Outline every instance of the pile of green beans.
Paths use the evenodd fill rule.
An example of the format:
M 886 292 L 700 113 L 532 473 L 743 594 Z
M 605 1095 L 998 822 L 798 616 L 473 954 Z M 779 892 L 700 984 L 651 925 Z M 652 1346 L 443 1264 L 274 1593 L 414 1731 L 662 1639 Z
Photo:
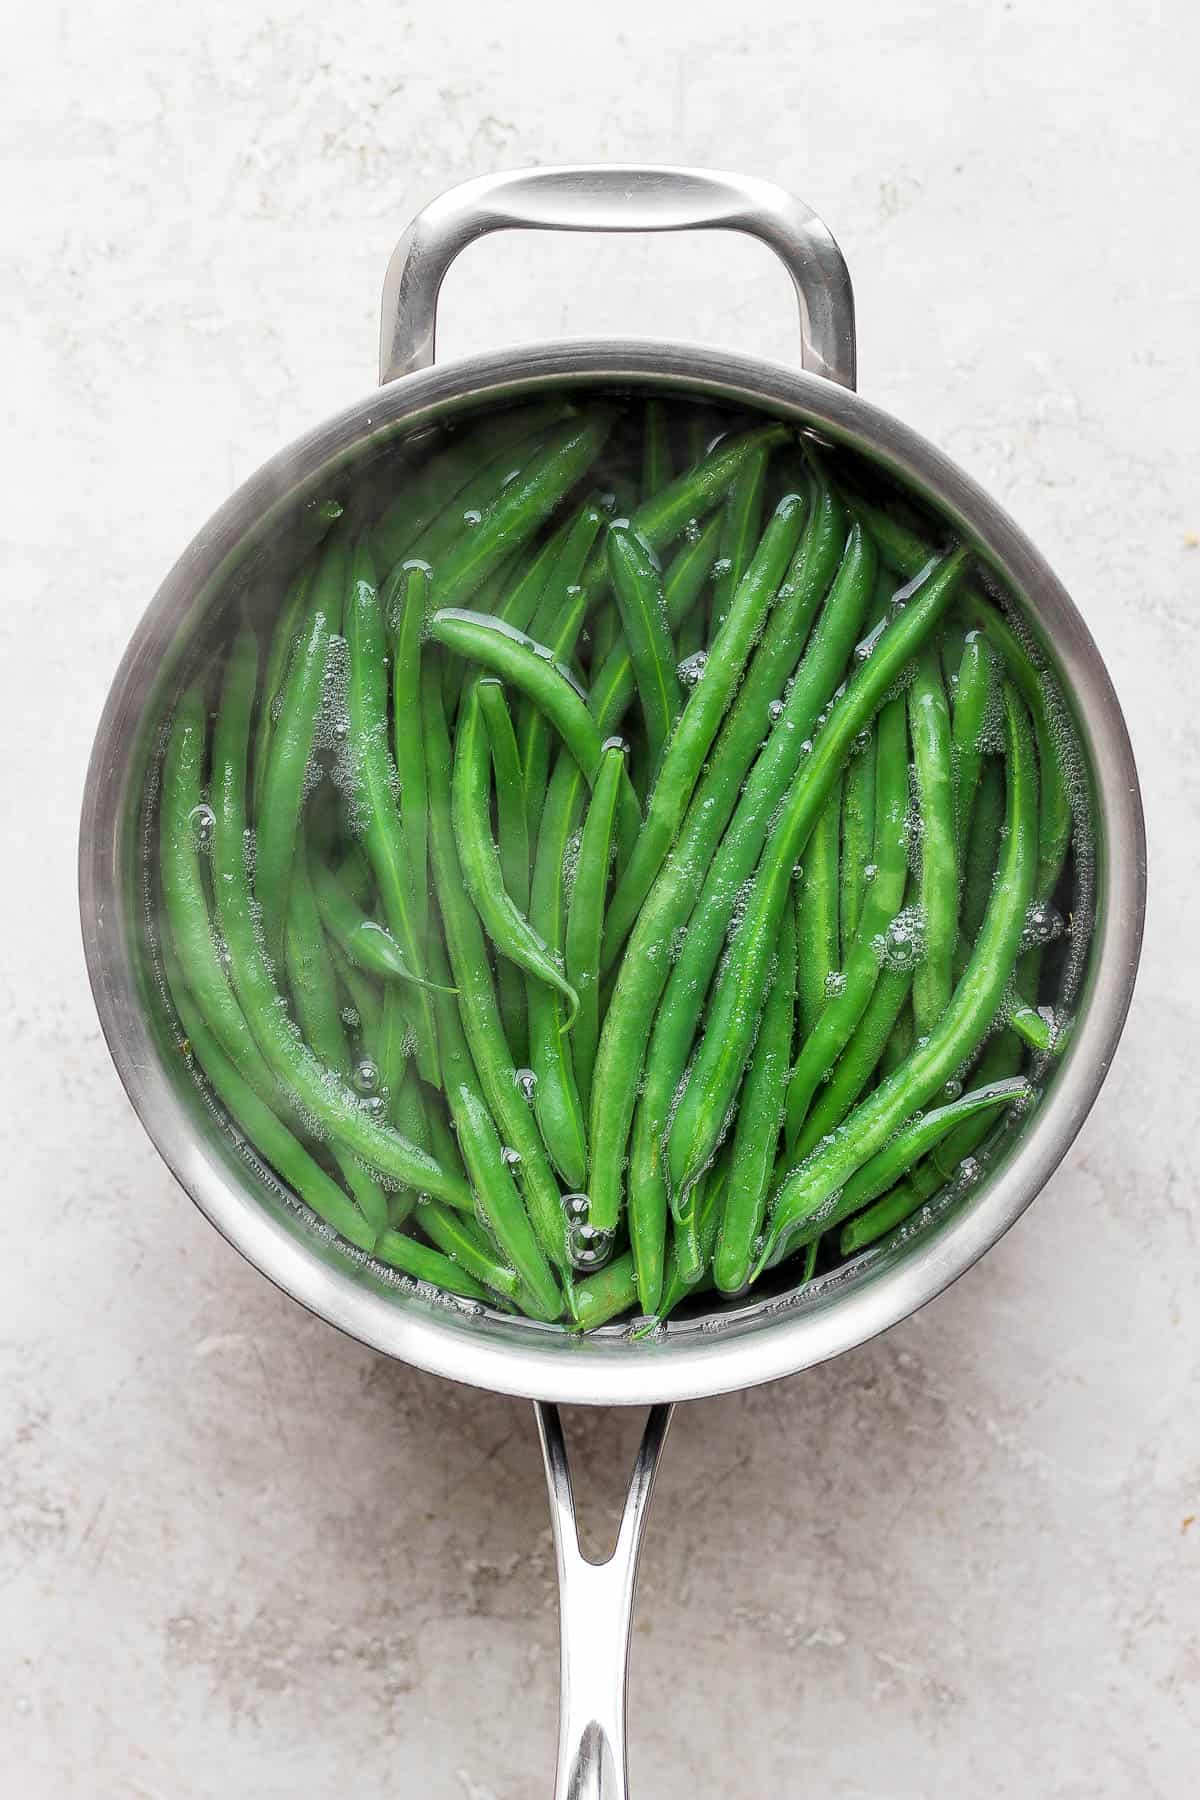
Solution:
M 643 1334 L 693 1295 L 739 1296 L 780 1263 L 793 1287 L 905 1228 L 940 1193 L 965 1189 L 987 1148 L 1030 1108 L 1064 1036 L 1060 951 L 1072 886 L 1074 756 L 1047 675 L 1021 628 L 972 578 L 968 552 L 781 423 L 620 396 L 515 407 L 448 432 L 417 466 L 399 457 L 359 492 L 306 509 L 292 543 L 290 578 L 274 597 L 242 596 L 227 641 L 190 675 L 167 724 L 157 797 L 158 944 L 182 1050 L 242 1135 L 310 1211 L 362 1255 L 441 1292 L 576 1331 L 632 1314 Z

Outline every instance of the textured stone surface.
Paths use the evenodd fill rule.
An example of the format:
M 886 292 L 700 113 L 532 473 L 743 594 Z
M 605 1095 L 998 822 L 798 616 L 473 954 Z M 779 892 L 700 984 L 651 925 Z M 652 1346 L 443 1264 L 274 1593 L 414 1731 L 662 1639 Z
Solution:
M 0 670 L 5 726 L 0 1020 L 7 1140 L 5 1249 L 0 1269 L 0 1769 L 21 1800 L 520 1799 L 549 1790 L 556 1658 L 552 1563 L 529 1409 L 393 1367 L 307 1318 L 240 1262 L 180 1197 L 124 1102 L 97 1031 L 77 943 L 73 839 L 86 753 L 112 668 L 160 573 L 230 487 L 280 444 L 371 385 L 379 282 L 394 238 L 415 207 L 453 180 L 498 166 L 589 157 L 712 162 L 780 178 L 819 206 L 841 238 L 859 291 L 862 389 L 940 442 L 1014 511 L 1075 593 L 1114 671 L 1142 762 L 1154 885 L 1142 985 L 1102 1102 L 1046 1196 L 985 1263 L 919 1318 L 822 1372 L 687 1411 L 678 1420 L 649 1533 L 633 1670 L 633 1788 L 658 1800 L 724 1793 L 1178 1800 L 1194 1791 L 1200 1568 L 1195 1170 L 1200 522 L 1196 365 L 1197 22 L 1184 0 L 1145 9 L 1027 0 L 984 8 L 874 0 L 828 12 L 644 0 L 574 36 L 563 5 L 167 6 L 132 0 L 74 9 L 48 0 L 9 25 L 3 71 L 4 559 Z M 766 252 L 736 242 L 519 240 L 476 247 L 445 287 L 445 354 L 526 336 L 627 328 L 792 354 L 791 301 Z M 572 1421 L 598 1512 L 614 1509 L 636 1421 L 593 1414 Z

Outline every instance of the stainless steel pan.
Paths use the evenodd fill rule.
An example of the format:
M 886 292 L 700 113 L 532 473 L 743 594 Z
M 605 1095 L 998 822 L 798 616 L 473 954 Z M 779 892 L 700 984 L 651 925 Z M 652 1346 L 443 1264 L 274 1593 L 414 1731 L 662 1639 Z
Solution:
M 116 1066 L 138 1115 L 180 1182 L 217 1228 L 261 1271 L 316 1314 L 378 1350 L 443 1376 L 535 1400 L 550 1489 L 561 1585 L 563 1631 L 558 1800 L 616 1800 L 625 1794 L 624 1676 L 640 1534 L 673 1403 L 753 1385 L 815 1365 L 886 1330 L 941 1292 L 995 1243 L 1047 1183 L 1096 1098 L 1125 1020 L 1139 953 L 1145 893 L 1145 846 L 1137 778 L 1121 710 L 1091 636 L 1072 602 L 1030 542 L 987 495 L 928 442 L 854 393 L 855 345 L 851 283 L 836 242 L 812 211 L 774 185 L 710 171 L 615 166 L 527 170 L 471 182 L 439 198 L 414 221 L 394 254 L 385 280 L 379 388 L 271 460 L 210 520 L 173 568 L 138 627 L 111 688 L 95 742 L 83 810 L 80 850 L 81 925 L 96 1004 Z M 857 452 L 939 512 L 972 546 L 1036 635 L 1064 690 L 1086 758 L 1095 860 L 1095 924 L 1071 1042 L 1040 1106 L 981 1185 L 923 1227 L 803 1291 L 727 1308 L 634 1344 L 617 1328 L 578 1341 L 553 1328 L 436 1306 L 405 1291 L 316 1229 L 285 1194 L 264 1195 L 167 1056 L 149 979 L 139 881 L 142 799 L 154 765 L 155 729 L 194 633 L 211 630 L 223 595 L 298 505 L 402 435 L 551 386 L 659 388 L 765 410 Z M 434 368 L 437 293 L 454 256 L 480 235 L 509 227 L 612 231 L 730 228 L 767 242 L 788 270 L 799 302 L 801 369 L 689 344 L 623 339 L 539 343 Z M 601 1566 L 583 1560 L 576 1539 L 568 1463 L 555 1402 L 652 1406 L 614 1554 Z

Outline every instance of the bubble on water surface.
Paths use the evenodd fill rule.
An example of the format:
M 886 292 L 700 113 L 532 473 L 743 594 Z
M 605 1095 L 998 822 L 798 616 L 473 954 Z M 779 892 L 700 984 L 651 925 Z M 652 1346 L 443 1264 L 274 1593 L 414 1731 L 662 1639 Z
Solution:
M 528 1103 L 532 1103 L 534 1098 L 537 1086 L 537 1076 L 531 1068 L 522 1068 L 515 1071 L 515 1082 L 524 1100 Z
M 215 813 L 209 805 L 201 803 L 191 809 L 187 816 L 187 821 L 196 849 L 206 853 L 211 847 L 215 830 Z
M 698 650 L 678 664 L 677 669 L 678 678 L 685 687 L 693 688 L 697 685 L 704 673 L 708 658 L 707 650 Z

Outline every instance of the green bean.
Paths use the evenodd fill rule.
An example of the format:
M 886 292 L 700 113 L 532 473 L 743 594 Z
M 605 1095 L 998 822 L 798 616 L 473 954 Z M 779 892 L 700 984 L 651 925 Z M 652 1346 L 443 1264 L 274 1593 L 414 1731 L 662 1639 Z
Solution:
M 642 493 L 644 499 L 651 499 L 671 481 L 672 463 L 667 420 L 661 400 L 651 399 L 645 403 L 643 418 Z
M 515 1302 L 524 1295 L 518 1272 L 499 1261 L 473 1220 L 458 1215 L 427 1201 L 419 1209 L 416 1222 L 441 1252 L 461 1265 L 476 1280 L 493 1292 Z M 489 1153 L 491 1147 L 485 1131 L 484 1138 Z M 513 1199 L 518 1208 L 520 1203 L 513 1190 Z
M 261 907 L 268 951 L 277 961 L 282 951 L 289 885 L 308 770 L 312 756 L 318 716 L 326 696 L 331 636 L 341 628 L 349 552 L 344 534 L 337 530 L 329 539 L 314 576 L 281 697 L 261 791 L 256 797 L 254 890 Z
M 392 635 L 393 756 L 399 784 L 401 829 L 410 893 L 413 937 L 420 947 L 426 942 L 428 918 L 428 802 L 424 759 L 415 722 L 419 717 L 422 651 L 430 571 L 425 564 L 402 564 L 400 581 L 394 591 L 391 580 L 380 597 L 385 627 L 391 627 L 393 615 L 397 614 Z
M 612 1260 L 607 1266 L 579 1281 L 574 1288 L 572 1310 L 572 1327 L 580 1332 L 592 1330 L 629 1310 L 635 1303 L 637 1297 L 632 1254 L 628 1252 Z
M 738 437 L 722 441 L 699 462 L 640 505 L 631 520 L 632 529 L 657 553 L 661 553 L 697 517 L 719 503 L 747 459 L 786 442 L 790 436 L 789 428 L 776 424 L 749 429 Z
M 273 1169 L 301 1200 L 348 1242 L 365 1251 L 372 1251 L 377 1235 L 358 1208 L 296 1138 L 225 1053 L 188 988 L 175 958 L 167 957 L 166 977 L 185 1038 L 182 1048 L 204 1074 L 220 1102 Z
M 393 982 L 387 984 L 380 998 L 365 975 L 358 971 L 347 956 L 335 957 L 339 975 L 360 1021 L 363 1045 L 378 1071 L 378 1092 L 384 1103 L 384 1118 L 422 1151 L 429 1152 L 430 1146 L 420 1107 L 411 1104 L 408 1053 L 410 1033 L 401 995 Z M 389 1205 L 389 1222 L 397 1225 L 411 1210 L 418 1196 L 412 1188 L 392 1192 Z M 456 1144 L 450 1143 L 447 1156 L 439 1152 L 435 1158 L 446 1170 L 463 1174 Z
M 547 649 L 501 621 L 454 608 L 435 612 L 430 629 L 434 638 L 459 655 L 478 662 L 517 689 L 545 713 L 591 786 L 598 772 L 604 739 L 570 670 L 555 661 Z M 636 831 L 640 810 L 627 774 L 622 784 L 620 820 L 623 829 Z
M 257 671 L 257 648 L 252 634 L 243 631 L 230 649 L 213 743 L 213 873 L 219 923 L 225 941 L 234 991 L 265 1060 L 276 1078 L 333 1140 L 382 1174 L 454 1204 L 471 1204 L 464 1183 L 374 1117 L 295 1035 L 258 936 L 245 858 L 245 798 L 249 729 Z
M 480 425 L 455 432 L 445 447 L 416 469 L 405 468 L 400 492 L 376 523 L 372 535 L 379 564 L 388 569 L 412 554 L 422 538 L 436 551 L 440 540 L 443 549 L 461 531 L 463 510 L 469 510 L 474 498 L 467 487 L 478 488 L 480 499 L 486 499 L 522 450 L 528 455 L 533 442 L 562 417 L 562 402 L 551 399 L 489 415 Z M 432 528 L 441 522 L 441 539 L 431 542 Z M 459 506 L 451 505 L 461 495 Z
M 356 902 L 338 872 L 314 857 L 310 857 L 310 877 L 323 926 L 358 969 L 381 978 L 397 978 L 427 987 L 433 985 L 424 978 L 414 975 L 395 940 L 384 926 L 369 917 Z
M 647 1020 L 652 1019 L 670 974 L 674 940 L 687 921 L 738 797 L 741 777 L 754 758 L 771 700 L 778 696 L 834 570 L 844 534 L 844 511 L 822 478 L 796 555 L 781 586 L 778 602 L 692 802 L 673 853 L 645 901 L 625 949 L 602 1030 L 593 1082 L 591 1199 L 593 1222 L 612 1228 L 619 1214 L 627 1144 L 644 1067 L 646 1125 L 634 1134 L 629 1197 L 632 1241 L 642 1240 L 650 1293 L 661 1264 L 667 1206 L 658 1143 L 692 1039 L 661 1033 L 657 1021 L 647 1053 Z M 668 580 L 667 601 L 670 614 L 672 591 Z
M 459 1150 L 478 1200 L 478 1211 L 515 1273 L 518 1283 L 508 1290 L 463 1254 L 464 1266 L 486 1284 L 514 1299 L 534 1317 L 551 1320 L 561 1316 L 564 1302 L 514 1179 L 511 1156 L 507 1154 L 482 1087 L 482 1073 L 470 1052 L 456 1002 L 448 996 L 438 997 L 438 1020 L 444 1087 Z M 427 1220 L 423 1208 L 419 1216 L 422 1226 L 442 1249 L 448 1248 L 447 1224 L 435 1214 Z M 440 803 L 431 769 L 431 818 L 435 867 L 438 859 Z M 450 936 L 445 893 L 439 883 L 439 900 L 448 941 Z M 434 686 L 426 682 L 426 696 Z
M 804 1036 L 788 1083 L 786 1109 L 788 1144 L 795 1145 L 816 1092 L 845 1048 L 868 1005 L 876 987 L 891 925 L 903 904 L 908 873 L 906 824 L 909 802 L 907 718 L 904 696 L 887 701 L 878 716 L 874 745 L 849 765 L 868 758 L 876 766 L 871 862 L 875 874 L 867 886 L 858 925 L 843 965 L 843 984 L 822 1009 L 814 1027 Z
M 593 782 L 600 757 L 601 737 L 588 711 L 586 698 L 569 669 L 534 639 L 495 618 L 458 609 L 440 609 L 434 613 L 430 627 L 431 635 L 455 654 L 478 663 L 531 700 L 547 716 L 588 779 Z
M 726 1205 L 730 1176 L 730 1159 L 725 1155 L 699 1181 L 696 1200 L 685 1219 L 676 1222 L 671 1255 L 658 1316 L 664 1320 L 683 1299 L 704 1288 L 718 1246 L 722 1215 Z
M 535 1076 L 534 1101 L 541 1131 L 555 1144 L 559 1157 L 577 1172 L 586 1152 L 586 1139 L 569 1048 L 560 1031 L 552 995 L 545 990 L 540 1000 L 530 995 L 536 1018 L 537 1051 L 530 1047 Z M 554 936 L 561 928 L 565 899 L 565 872 L 572 840 L 582 811 L 584 776 L 575 760 L 564 753 L 555 766 L 542 816 L 537 863 L 541 873 L 535 917 L 544 935 Z M 619 643 L 600 668 L 587 702 L 600 740 L 618 724 L 633 695 L 633 677 L 628 648 Z M 687 544 L 673 563 L 664 586 L 668 618 L 673 624 L 694 598 L 716 547 L 716 529 L 711 523 L 694 543 Z
M 728 1189 L 715 1256 L 716 1286 L 725 1293 L 739 1293 L 747 1286 L 756 1238 L 762 1225 L 782 1121 L 790 1067 L 792 1037 L 796 1009 L 799 941 L 790 909 L 784 915 L 776 968 L 764 1007 L 760 1026 L 739 1101 L 734 1130 Z
M 839 861 L 842 809 L 842 778 L 835 777 L 829 796 L 814 824 L 804 854 L 802 867 L 795 881 L 795 927 L 798 943 L 798 968 L 796 1010 L 800 1033 L 806 1036 L 814 1030 L 829 999 L 839 962 Z
M 1016 1103 L 1029 1103 L 1034 1092 L 1025 1080 L 1015 1079 L 991 1084 L 922 1114 L 899 1130 L 814 1212 L 792 1232 L 789 1242 L 789 1254 L 811 1242 L 888 1191 L 913 1165 L 947 1134 L 966 1121 Z
M 722 534 L 710 605 L 709 637 L 714 639 L 726 620 L 739 584 L 750 562 L 761 533 L 769 449 L 761 448 L 742 465 L 726 496 L 722 525 Z
M 959 952 L 962 965 L 982 924 L 992 886 L 999 851 L 1004 812 L 1004 778 L 1002 761 L 997 757 L 985 757 L 980 773 L 965 855 L 960 911 Z
M 562 521 L 530 558 L 518 557 L 513 577 L 495 610 L 495 615 L 517 630 L 527 632 L 538 611 L 552 573 L 575 521 L 569 518 Z M 476 611 L 486 610 L 477 606 Z
M 315 560 L 311 557 L 300 568 L 289 583 L 273 629 L 262 683 L 254 748 L 252 793 L 255 813 L 261 811 L 271 744 L 285 680 L 296 643 L 301 621 L 305 615 L 315 569 Z
M 1038 855 L 1038 777 L 1033 741 L 1026 712 L 1011 686 L 1004 687 L 1004 716 L 1008 774 L 1004 841 L 995 887 L 968 965 L 937 1025 L 903 1068 L 888 1078 L 858 1107 L 832 1139 L 818 1148 L 785 1180 L 775 1199 L 767 1246 L 758 1268 L 779 1260 L 833 1193 L 886 1144 L 905 1118 L 932 1098 L 980 1042 L 995 1018 L 1015 962 L 1034 885 Z
M 608 564 L 629 650 L 646 728 L 649 767 L 657 771 L 666 744 L 684 702 L 676 667 L 676 655 L 666 615 L 666 606 L 659 571 L 648 550 L 626 525 L 618 523 L 610 527 L 607 537 Z
M 594 580 L 599 564 L 600 551 L 593 555 L 607 515 L 594 494 L 583 502 L 566 524 L 558 554 L 553 563 L 529 627 L 530 634 L 538 641 L 549 645 L 557 659 L 565 660 L 571 655 L 586 606 L 576 606 L 589 574 Z
M 839 906 L 841 955 L 844 962 L 853 943 L 861 914 L 866 887 L 872 876 L 867 872 L 871 868 L 875 817 L 874 803 L 876 770 L 874 738 L 849 762 L 844 779 L 841 825 L 841 868 Z
M 423 682 L 421 722 L 430 795 L 430 839 L 434 874 L 450 967 L 459 990 L 457 1003 L 463 1032 L 485 1097 L 505 1146 L 516 1152 L 518 1179 L 539 1244 L 555 1268 L 570 1270 L 566 1222 L 557 1184 L 546 1157 L 533 1115 L 524 1096 L 501 1023 L 482 930 L 475 910 L 465 899 L 454 839 L 451 806 L 450 746 L 440 689 L 435 681 Z
M 345 623 L 349 671 L 347 691 L 350 736 L 344 770 L 352 827 L 372 867 L 386 922 L 414 976 L 424 977 L 424 953 L 414 912 L 414 893 L 420 885 L 419 873 L 408 865 L 403 831 L 395 802 L 396 769 L 389 750 L 387 648 L 385 620 L 366 538 L 361 538 L 354 550 Z M 437 1086 L 439 1065 L 432 1004 L 428 990 L 414 986 L 407 999 L 416 1042 L 416 1062 L 422 1077 Z
M 848 1042 L 795 1136 L 788 1134 L 785 1160 L 777 1175 L 780 1179 L 789 1167 L 807 1156 L 810 1151 L 837 1127 L 863 1091 L 900 1026 L 896 1025 L 907 1007 L 911 991 L 911 968 L 885 968 L 878 977 L 868 1002 Z M 907 1050 L 896 1057 L 897 1068 L 906 1058 Z
M 278 1111 L 282 1095 L 248 1025 L 232 989 L 214 933 L 201 864 L 201 842 L 210 847 L 214 815 L 205 802 L 202 778 L 205 756 L 207 713 L 201 683 L 193 683 L 177 702 L 164 757 L 159 825 L 159 871 L 162 901 L 185 985 L 194 997 L 197 1012 L 242 1080 L 248 1083 L 259 1099 Z
M 1001 670 L 1000 660 L 981 631 L 975 630 L 966 634 L 954 681 L 952 716 L 952 754 L 953 764 L 955 839 L 960 857 L 965 856 L 984 754 L 984 734 L 990 722 L 998 695 Z
M 497 838 L 503 885 L 519 912 L 528 913 L 530 894 L 530 841 L 519 752 L 512 720 L 505 698 L 503 685 L 491 677 L 480 677 L 475 686 L 488 738 L 496 793 Z M 499 1002 L 505 1033 L 515 1058 L 523 1061 L 528 1055 L 526 1002 L 524 980 L 516 966 L 503 957 L 496 968 Z
M 587 1178 L 588 1152 L 586 1128 L 560 996 L 542 984 L 527 983 L 530 1065 L 535 1077 L 533 1104 L 542 1139 L 557 1169 L 571 1190 L 582 1191 Z M 579 808 L 564 801 L 578 792 L 569 774 L 559 779 L 567 760 L 560 756 L 551 784 L 539 834 L 531 891 L 530 921 L 557 954 L 565 949 L 568 870 L 573 857 Z M 625 775 L 623 763 L 617 780 Z
M 703 1032 L 670 1130 L 670 1182 L 681 1203 L 691 1182 L 712 1153 L 741 1079 L 794 867 L 857 734 L 870 723 L 888 691 L 937 622 L 953 594 L 966 562 L 965 550 L 948 556 L 913 593 L 904 607 L 886 625 L 831 712 L 791 790 L 756 873 L 730 956 L 714 985 Z
M 911 1055 L 916 1035 L 916 1031 L 910 991 L 905 1004 L 901 1007 L 890 1033 L 879 1054 L 877 1066 L 881 1076 L 888 1076 L 900 1068 Z
M 275 622 L 263 677 L 254 754 L 253 791 L 256 809 L 262 794 L 275 716 L 315 567 L 315 552 L 345 510 L 339 501 L 326 499 L 309 503 L 304 509 L 289 541 L 289 549 L 294 555 L 298 549 L 305 555 L 288 586 Z
M 1073 822 L 1060 751 L 1063 710 L 1057 687 L 1043 666 L 1039 666 L 1004 615 L 975 588 L 963 592 L 961 613 L 966 623 L 982 629 L 1004 661 L 1006 671 L 1032 713 L 1039 758 L 1040 788 L 1039 863 L 1035 893 L 1038 898 L 1048 897 L 1055 888 L 1069 849 Z M 933 553 L 922 539 L 880 508 L 871 506 L 855 497 L 854 510 L 865 520 L 878 544 L 881 556 L 902 575 L 913 576 L 927 563 Z
M 570 421 L 551 433 L 541 449 L 514 479 L 501 486 L 477 526 L 459 538 L 440 561 L 435 561 L 432 601 L 437 608 L 466 603 L 488 575 L 515 550 L 532 538 L 570 489 L 582 478 L 600 453 L 612 422 L 611 412 L 593 408 L 585 421 Z
M 812 570 L 810 581 L 795 566 L 784 586 L 797 590 L 777 612 L 785 625 L 798 598 L 803 600 L 807 619 L 834 580 L 777 718 L 771 725 L 771 713 L 795 664 L 795 642 L 775 635 L 775 619 L 771 620 L 734 712 L 737 729 L 721 736 L 696 803 L 712 820 L 708 831 L 700 824 L 701 851 L 697 861 L 703 885 L 672 920 L 670 930 L 688 927 L 658 1012 L 653 1047 L 648 1059 L 648 1092 L 668 1101 L 680 1080 L 694 1034 L 696 1013 L 715 971 L 739 894 L 755 870 L 772 821 L 811 749 L 810 735 L 858 639 L 874 582 L 875 559 L 869 540 L 858 530 L 851 531 L 834 578 L 834 567 L 844 533 L 845 514 L 826 485 L 821 496 L 811 558 L 801 543 L 802 571 Z M 759 751 L 764 723 L 770 727 L 765 746 Z M 666 1122 L 661 1104 L 655 1116 Z
M 924 956 L 914 971 L 912 999 L 916 1035 L 926 1035 L 934 1026 L 950 1001 L 953 985 L 953 956 L 956 938 L 959 884 L 956 849 L 950 714 L 936 648 L 927 641 L 916 660 L 916 672 L 908 690 L 909 716 L 920 823 L 918 897 L 924 940 Z
M 351 1080 L 351 1066 L 340 1009 L 335 972 L 328 954 L 301 838 L 290 887 L 285 942 L 287 975 L 296 1014 L 307 1043 L 320 1062 L 344 1081 Z M 350 1153 L 335 1144 L 334 1155 L 344 1180 L 370 1226 L 377 1232 L 387 1227 L 389 1214 L 388 1199 L 377 1178 Z
M 582 1109 L 586 1112 L 599 1030 L 599 966 L 605 904 L 614 842 L 616 807 L 628 748 L 620 738 L 607 740 L 602 763 L 584 824 L 573 878 L 565 940 L 566 972 L 579 1000 L 571 1047 L 574 1071 Z
M 418 1282 L 475 1301 L 493 1304 L 493 1297 L 487 1288 L 460 1267 L 458 1258 L 430 1248 L 396 1229 L 390 1228 L 379 1234 L 373 1253 L 377 1260 L 400 1270 Z
M 788 495 L 776 510 L 751 565 L 739 585 L 729 616 L 715 639 L 703 671 L 679 717 L 653 784 L 645 819 L 630 862 L 619 881 L 611 903 L 605 929 L 605 969 L 613 965 L 679 829 L 708 753 L 737 687 L 801 534 L 805 509 L 801 495 Z
M 452 816 L 460 871 L 486 932 L 499 951 L 537 980 L 549 984 L 565 997 L 569 1005 L 568 1027 L 573 1021 L 580 1001 L 562 969 L 561 961 L 534 929 L 505 888 L 499 854 L 492 833 L 490 810 L 490 754 L 476 682 L 469 687 L 460 715 L 455 747 L 452 783 Z
M 595 566 L 584 569 L 605 517 L 593 500 L 580 507 L 553 567 L 531 628 L 534 640 L 544 645 L 556 662 L 566 663 L 572 656 L 595 588 Z M 536 840 L 548 776 L 551 748 L 551 727 L 544 712 L 527 702 L 518 721 L 518 739 L 523 775 L 525 802 L 531 838 Z

